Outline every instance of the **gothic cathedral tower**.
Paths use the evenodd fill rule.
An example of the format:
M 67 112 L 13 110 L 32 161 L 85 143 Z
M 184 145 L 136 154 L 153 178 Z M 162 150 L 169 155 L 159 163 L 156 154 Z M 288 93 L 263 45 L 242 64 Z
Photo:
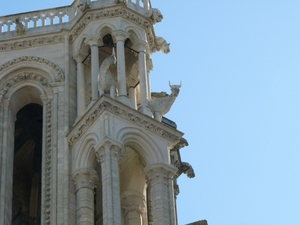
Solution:
M 169 44 L 161 37 L 154 36 L 154 24 L 160 22 L 163 17 L 158 9 L 152 8 L 150 0 L 76 0 L 68 6 L 0 17 L 0 185 L 0 225 L 69 225 L 151 225 L 177 225 L 176 198 L 178 192 L 177 177 L 184 172 L 190 177 L 195 176 L 192 167 L 187 163 L 181 162 L 179 149 L 187 145 L 182 132 L 178 131 L 175 123 L 162 116 L 169 111 L 179 92 L 181 85 L 170 85 L 171 94 L 159 93 L 151 93 L 150 87 L 151 55 L 158 51 L 169 53 Z

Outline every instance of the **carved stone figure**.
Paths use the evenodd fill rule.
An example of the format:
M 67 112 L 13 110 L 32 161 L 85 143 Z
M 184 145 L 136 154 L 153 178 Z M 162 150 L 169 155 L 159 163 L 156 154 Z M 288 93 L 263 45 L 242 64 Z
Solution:
M 159 122 L 160 121 L 162 120 L 162 116 L 166 114 L 170 109 L 175 100 L 179 93 L 181 85 L 171 85 L 170 81 L 169 84 L 169 85 L 171 89 L 171 94 L 169 95 L 162 92 L 162 97 L 160 97 L 161 94 L 153 93 L 153 95 L 151 96 L 155 97 L 148 102 L 151 109 L 154 114 L 155 120 L 156 118 Z M 156 99 L 155 96 L 158 96 Z
M 147 17 L 151 19 L 152 23 L 155 24 L 162 21 L 163 17 L 162 13 L 156 8 L 152 8 L 148 11 L 147 16 Z
M 176 167 L 178 169 L 175 176 L 174 177 L 174 185 L 175 195 L 178 195 L 180 191 L 177 183 L 177 179 L 182 173 L 186 174 L 189 178 L 194 178 L 195 176 L 194 170 L 192 166 L 188 163 L 186 162 L 182 162 L 179 150 L 184 147 L 189 145 L 186 139 L 185 138 L 181 138 L 179 142 L 170 150 L 170 157 L 172 165 Z
M 15 22 L 16 24 L 16 34 L 19 36 L 23 35 L 24 33 L 25 35 L 25 27 L 22 23 L 22 21 L 21 23 L 18 17 Z
M 168 54 L 170 51 L 170 43 L 167 43 L 165 39 L 161 37 L 157 36 L 156 37 L 156 47 L 157 51 L 161 51 L 166 54 Z
M 185 162 L 181 162 L 181 168 L 182 172 L 188 176 L 190 178 L 194 178 L 195 176 L 195 174 L 193 168 L 189 163 Z
M 87 0 L 79 0 L 77 7 L 80 11 L 84 12 L 85 10 L 89 8 L 89 5 Z
M 99 95 L 101 96 L 104 94 L 109 94 L 111 98 L 113 98 L 114 99 L 117 93 L 116 87 L 116 83 L 109 68 L 110 68 L 111 65 L 115 65 L 116 63 L 116 58 L 115 53 L 113 48 L 113 53 L 105 59 L 104 60 L 101 65 L 99 70 L 98 79 L 98 85 Z

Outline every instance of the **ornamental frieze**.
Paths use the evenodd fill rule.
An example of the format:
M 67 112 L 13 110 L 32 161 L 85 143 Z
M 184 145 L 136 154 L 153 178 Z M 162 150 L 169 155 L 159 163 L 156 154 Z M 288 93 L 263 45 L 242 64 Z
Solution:
M 70 132 L 70 136 L 68 138 L 69 146 L 73 146 L 83 135 L 91 126 L 104 111 L 107 111 L 119 116 L 124 119 L 130 122 L 142 127 L 151 132 L 159 136 L 172 142 L 180 141 L 180 137 L 167 129 L 166 129 L 164 125 L 157 121 L 147 117 L 141 114 L 137 111 L 129 110 L 118 105 L 111 101 L 103 100 L 95 108 L 91 109 L 91 111 L 87 113 L 85 117 L 81 120 L 78 123 L 75 127 L 75 129 Z
M 0 72 L 6 69 L 19 63 L 26 62 L 36 62 L 41 64 L 41 66 L 47 66 L 54 70 L 56 75 L 55 80 L 56 78 L 56 82 L 59 82 L 64 81 L 65 78 L 64 75 L 63 71 L 55 64 L 49 60 L 40 57 L 34 56 L 21 56 L 23 57 L 16 58 L 5 63 L 1 65 L 0 66 Z
M 21 40 L 12 42 L 8 42 L 1 44 L 0 45 L 0 52 L 5 51 L 13 50 L 17 50 L 34 47 L 47 45 L 52 44 L 63 43 L 64 41 L 64 39 L 62 35 L 56 35 L 54 36 L 42 37 L 31 39 Z

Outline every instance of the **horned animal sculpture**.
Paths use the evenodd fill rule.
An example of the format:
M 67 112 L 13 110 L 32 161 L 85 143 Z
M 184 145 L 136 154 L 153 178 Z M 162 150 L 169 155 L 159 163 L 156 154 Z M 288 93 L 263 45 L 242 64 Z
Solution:
M 164 96 L 159 96 L 162 94 L 158 94 L 152 93 L 152 96 L 156 96 L 157 97 L 148 101 L 149 106 L 151 109 L 154 115 L 154 118 L 159 121 L 163 120 L 162 119 L 162 116 L 166 114 L 170 109 L 179 93 L 181 87 L 181 83 L 180 85 L 171 85 L 170 81 L 169 84 L 169 85 L 171 89 L 171 94 L 169 95 L 162 92 Z
M 113 48 L 113 50 L 112 55 L 108 56 L 102 63 L 99 69 L 98 80 L 98 86 L 99 94 L 100 98 L 103 94 L 109 94 L 111 98 L 113 98 L 114 99 L 117 93 L 116 84 L 115 79 L 114 79 L 110 70 L 110 66 L 116 64 L 116 58 L 115 53 Z

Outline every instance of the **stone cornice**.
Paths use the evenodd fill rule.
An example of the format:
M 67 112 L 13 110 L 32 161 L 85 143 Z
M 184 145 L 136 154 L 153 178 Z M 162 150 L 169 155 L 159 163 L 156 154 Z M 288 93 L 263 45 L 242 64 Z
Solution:
M 122 118 L 135 125 L 140 126 L 146 130 L 151 132 L 162 138 L 174 143 L 179 141 L 183 134 L 179 131 L 171 128 L 164 124 L 139 112 L 139 111 L 132 109 L 106 96 L 101 96 L 95 103 L 86 113 L 75 125 L 72 129 L 67 136 L 68 141 L 70 147 L 74 146 L 75 144 L 93 124 L 101 114 L 105 111 L 109 112 Z
M 63 43 L 64 43 L 64 39 L 63 35 L 59 34 L 55 34 L 57 35 L 53 35 L 34 37 L 24 39 L 24 37 L 21 39 L 23 40 L 17 39 L 13 41 L 4 41 L 0 42 L 0 52 L 15 50 L 19 50 L 29 48 L 48 45 L 52 44 Z
M 129 8 L 122 6 L 116 6 L 108 8 L 87 11 L 77 22 L 75 26 L 71 29 L 71 33 L 69 37 L 70 44 L 71 42 L 72 44 L 75 40 L 89 23 L 96 20 L 103 19 L 120 17 L 130 21 L 136 24 L 145 28 L 147 35 L 148 43 L 150 48 L 152 52 L 156 51 L 154 34 L 153 29 L 153 27 L 150 20 L 147 18 L 134 11 Z

